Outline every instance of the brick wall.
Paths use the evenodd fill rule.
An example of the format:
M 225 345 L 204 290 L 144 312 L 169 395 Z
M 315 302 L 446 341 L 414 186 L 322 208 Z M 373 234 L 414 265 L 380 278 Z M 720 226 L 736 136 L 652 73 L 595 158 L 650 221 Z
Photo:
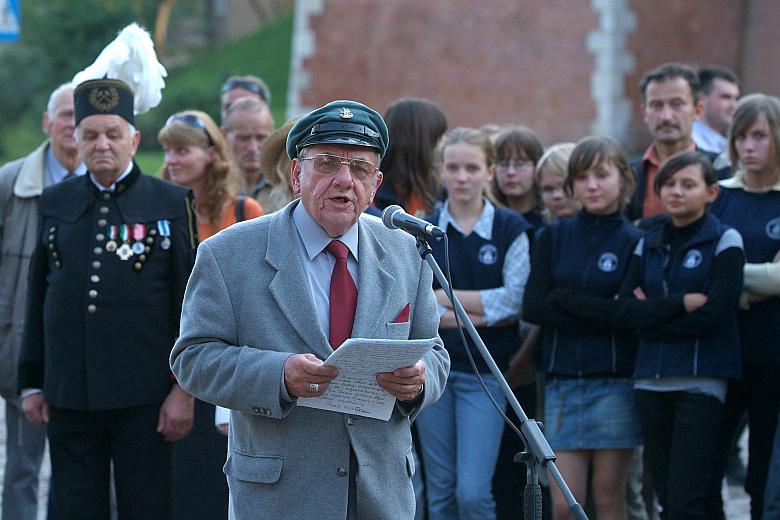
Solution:
M 597 107 L 592 85 L 605 85 L 591 80 L 597 68 L 594 51 L 589 50 L 589 37 L 606 26 L 600 15 L 608 0 L 576 1 L 566 0 L 425 0 L 298 0 L 297 7 L 309 5 L 295 31 L 308 31 L 307 49 L 293 68 L 293 73 L 307 76 L 290 95 L 290 115 L 340 97 L 358 99 L 382 111 L 395 99 L 405 96 L 423 96 L 437 101 L 448 115 L 452 127 L 460 125 L 478 126 L 489 122 L 526 124 L 538 132 L 546 145 L 561 140 L 575 140 L 591 132 L 596 119 Z M 779 92 L 780 36 L 773 30 L 780 25 L 780 10 L 774 0 L 609 0 L 623 5 L 623 15 L 632 18 L 623 38 L 614 40 L 628 58 L 625 72 L 616 71 L 616 97 L 630 104 L 630 119 L 616 137 L 633 151 L 644 149 L 649 139 L 641 119 L 638 82 L 644 72 L 668 60 L 698 64 L 719 63 L 733 68 L 744 77 L 744 91 Z

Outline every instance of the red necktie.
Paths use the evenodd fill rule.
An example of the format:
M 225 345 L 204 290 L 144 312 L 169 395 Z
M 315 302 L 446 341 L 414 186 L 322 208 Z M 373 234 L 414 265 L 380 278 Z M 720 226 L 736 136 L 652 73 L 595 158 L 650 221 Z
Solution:
M 350 251 L 345 244 L 337 240 L 332 240 L 325 249 L 337 259 L 332 272 L 330 287 L 329 305 L 330 309 L 330 321 L 329 342 L 334 350 L 340 346 L 345 340 L 351 337 L 357 301 L 357 289 L 347 266 L 347 258 Z

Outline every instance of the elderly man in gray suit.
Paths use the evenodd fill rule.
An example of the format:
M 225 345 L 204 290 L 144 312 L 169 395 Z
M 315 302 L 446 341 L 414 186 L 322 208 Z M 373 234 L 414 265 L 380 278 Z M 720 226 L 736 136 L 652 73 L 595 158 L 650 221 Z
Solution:
M 449 359 L 437 334 L 439 321 L 430 268 L 419 259 L 412 236 L 385 228 L 379 220 L 362 214 L 383 179 L 377 165 L 388 145 L 387 128 L 379 113 L 355 101 L 335 101 L 304 116 L 290 131 L 287 143 L 293 189 L 301 197 L 274 214 L 230 227 L 201 244 L 185 296 L 180 336 L 171 354 L 171 365 L 182 388 L 201 399 L 232 409 L 228 456 L 225 468 L 230 489 L 230 519 L 288 518 L 349 519 L 410 519 L 414 517 L 413 472 L 410 424 L 419 411 L 439 398 L 449 372 Z M 321 396 L 338 372 L 321 362 L 348 337 L 403 339 L 435 338 L 435 347 L 413 366 L 377 375 L 378 385 L 397 399 L 389 422 L 296 405 L 299 397 Z

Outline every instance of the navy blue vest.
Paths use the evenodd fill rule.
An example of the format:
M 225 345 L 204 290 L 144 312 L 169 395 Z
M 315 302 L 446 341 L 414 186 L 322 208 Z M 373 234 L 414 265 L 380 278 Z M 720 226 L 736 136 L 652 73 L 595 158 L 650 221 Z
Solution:
M 747 263 L 760 263 L 771 262 L 780 249 L 780 191 L 771 191 L 763 193 L 749 192 L 739 188 L 721 188 L 719 197 L 713 204 L 711 211 L 723 223 L 734 228 L 742 235 Z M 765 301 L 751 304 L 749 310 L 740 310 L 738 316 L 743 361 L 751 363 L 780 363 L 780 350 L 777 346 L 780 335 L 780 297 L 771 297 Z
M 449 257 L 453 288 L 465 290 L 480 290 L 500 287 L 504 285 L 502 274 L 506 252 L 517 237 L 531 228 L 525 219 L 516 213 L 503 208 L 496 208 L 493 221 L 491 240 L 485 240 L 472 232 L 466 237 L 451 226 L 446 229 L 449 242 Z M 477 331 L 500 369 L 506 370 L 511 355 L 521 346 L 517 323 L 506 326 L 498 327 L 477 327 Z M 457 329 L 439 329 L 440 335 L 450 356 L 452 370 L 471 372 L 471 366 L 461 342 Z M 445 273 L 445 261 L 444 240 L 431 242 L 435 259 Z M 464 332 L 466 339 L 479 371 L 484 374 L 489 371 L 470 337 Z M 437 211 L 427 219 L 433 223 L 438 223 L 440 212 Z M 434 280 L 434 288 L 438 288 L 437 280 Z
M 620 213 L 607 216 L 595 216 L 583 210 L 574 218 L 559 221 L 550 226 L 552 249 L 552 274 L 554 287 L 564 287 L 595 296 L 611 298 L 618 293 L 636 243 L 641 233 Z M 613 375 L 620 377 L 630 377 L 633 369 L 637 340 L 630 334 L 574 333 L 562 330 L 542 327 L 542 366 L 548 374 L 568 376 Z
M 736 315 L 739 293 L 734 297 L 734 313 L 718 327 L 701 336 L 670 341 L 664 341 L 641 338 L 636 364 L 635 378 L 650 377 L 698 376 L 741 378 L 741 360 Z M 728 228 L 710 214 L 706 214 L 701 228 L 674 257 L 670 257 L 668 244 L 663 243 L 664 229 L 668 225 L 668 220 L 659 223 L 646 232 L 641 250 L 640 274 L 644 291 L 648 298 L 664 297 L 670 294 L 706 292 L 717 248 L 721 238 Z

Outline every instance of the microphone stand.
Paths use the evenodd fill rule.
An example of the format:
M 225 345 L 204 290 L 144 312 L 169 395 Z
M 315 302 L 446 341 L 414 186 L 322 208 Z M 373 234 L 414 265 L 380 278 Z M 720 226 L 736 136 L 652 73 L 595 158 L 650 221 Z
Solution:
M 447 280 L 433 256 L 433 252 L 424 235 L 420 232 L 411 234 L 416 237 L 418 253 L 430 266 L 437 281 L 451 300 L 455 311 L 465 327 L 491 372 L 498 382 L 510 405 L 521 422 L 520 428 L 522 441 L 526 450 L 514 456 L 514 462 L 522 462 L 526 465 L 527 477 L 524 493 L 524 520 L 542 520 L 542 498 L 538 478 L 540 468 L 547 468 L 567 502 L 572 516 L 578 520 L 588 520 L 582 506 L 577 502 L 555 464 L 556 457 L 543 434 L 537 421 L 528 418 L 465 311 L 457 298 L 452 291 Z

